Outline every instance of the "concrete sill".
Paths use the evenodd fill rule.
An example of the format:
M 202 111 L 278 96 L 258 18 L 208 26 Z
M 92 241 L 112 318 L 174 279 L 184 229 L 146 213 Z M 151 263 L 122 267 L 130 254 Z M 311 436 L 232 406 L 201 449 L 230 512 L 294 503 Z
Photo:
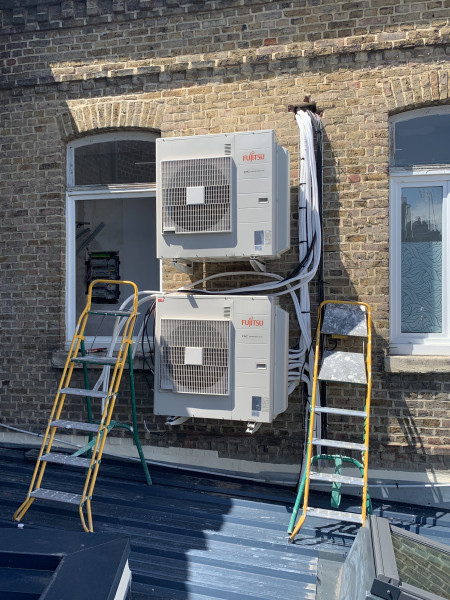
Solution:
M 385 372 L 390 373 L 412 373 L 416 374 L 421 373 L 450 373 L 450 356 L 422 356 L 400 355 L 386 355 L 384 358 L 384 364 Z

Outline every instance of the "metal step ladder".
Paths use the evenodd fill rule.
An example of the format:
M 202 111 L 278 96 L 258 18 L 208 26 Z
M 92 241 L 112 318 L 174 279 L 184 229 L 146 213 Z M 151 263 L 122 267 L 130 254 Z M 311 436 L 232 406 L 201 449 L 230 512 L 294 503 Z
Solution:
M 121 427 L 130 431 L 133 435 L 148 485 L 152 483 L 137 433 L 137 426 L 131 345 L 138 304 L 138 290 L 134 282 L 98 279 L 91 282 L 88 289 L 86 305 L 78 321 L 38 457 L 26 499 L 14 514 L 13 519 L 19 522 L 36 499 L 50 500 L 56 502 L 78 505 L 82 527 L 87 532 L 93 532 L 91 502 L 98 472 L 108 432 L 115 427 Z M 82 468 L 86 470 L 83 490 L 78 494 L 62 490 L 53 490 L 42 487 L 46 467 L 48 463 Z M 114 318 L 114 327 L 110 344 L 104 356 L 93 356 L 86 350 L 84 333 L 90 315 L 100 315 L 104 318 Z M 133 292 L 130 302 L 131 310 L 103 310 L 92 308 L 92 296 L 94 285 L 111 285 L 131 286 Z M 133 426 L 111 420 L 124 368 L 128 360 Z M 79 431 L 89 435 L 89 441 L 81 448 L 71 455 L 52 451 L 55 435 L 58 429 L 68 431 Z M 84 397 L 86 402 L 87 422 L 72 421 L 62 418 L 63 409 L 69 405 L 71 397 Z M 82 365 L 85 388 L 71 387 L 70 383 L 76 365 Z M 93 365 L 100 374 L 93 388 L 89 389 L 88 365 Z M 91 400 L 101 400 L 101 416 L 99 422 L 93 422 L 93 416 Z
M 308 515 L 328 519 L 347 521 L 364 525 L 367 512 L 371 513 L 371 505 L 367 487 L 371 385 L 371 311 L 369 305 L 361 302 L 323 301 L 319 308 L 313 381 L 305 468 L 288 529 L 290 536 L 289 541 L 293 542 Z M 314 437 L 314 426 L 316 415 L 338 415 L 344 423 L 348 418 L 360 423 L 361 443 L 352 442 L 342 439 L 319 439 Z M 338 407 L 319 406 L 317 397 L 319 382 L 338 384 L 341 402 L 345 399 L 346 386 L 358 386 L 364 388 L 364 400 L 360 410 Z M 308 506 L 310 481 L 332 485 L 331 502 L 331 509 L 315 508 Z M 361 513 L 354 513 L 338 510 L 341 498 L 341 485 L 356 486 L 362 488 L 362 500 Z M 343 465 L 350 465 L 357 468 L 360 473 L 356 477 L 342 474 Z M 314 469 L 322 462 L 334 463 L 334 472 L 323 472 Z M 346 451 L 361 453 L 361 461 L 343 453 Z M 321 447 L 341 450 L 335 453 L 321 453 Z M 302 513 L 296 525 L 295 524 L 302 499 L 303 503 Z M 314 448 L 319 448 L 319 453 L 314 454 Z M 346 351 L 342 347 L 350 347 L 351 351 Z

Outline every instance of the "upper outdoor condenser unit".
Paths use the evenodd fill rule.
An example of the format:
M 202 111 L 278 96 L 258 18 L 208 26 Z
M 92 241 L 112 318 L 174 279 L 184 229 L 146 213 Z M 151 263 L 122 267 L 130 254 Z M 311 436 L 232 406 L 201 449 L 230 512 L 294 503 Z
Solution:
M 288 249 L 290 244 L 289 223 L 289 153 L 277 143 L 274 131 L 261 131 L 174 138 L 156 139 L 157 181 L 157 257 L 165 258 L 228 260 L 252 257 L 276 257 Z
M 288 342 L 288 313 L 278 306 L 277 298 L 265 296 L 217 296 L 173 294 L 158 298 L 155 321 L 155 364 L 154 413 L 168 416 L 225 419 L 263 423 L 271 422 L 276 416 L 287 408 Z

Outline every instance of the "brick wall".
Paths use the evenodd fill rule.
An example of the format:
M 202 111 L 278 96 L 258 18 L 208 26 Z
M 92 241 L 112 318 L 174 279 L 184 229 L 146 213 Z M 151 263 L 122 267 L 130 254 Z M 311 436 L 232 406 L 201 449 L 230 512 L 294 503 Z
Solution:
M 446 374 L 389 374 L 384 371 L 383 354 L 388 345 L 388 117 L 395 112 L 449 102 L 448 26 L 444 2 L 398 2 L 378 0 L 343 3 L 312 1 L 259 2 L 250 0 L 209 3 L 136 0 L 25 1 L 20 3 L 4 0 L 0 14 L 4 75 L 0 83 L 1 183 L 1 314 L 2 422 L 40 431 L 45 420 L 60 373 L 50 366 L 53 351 L 61 349 L 64 337 L 65 225 L 65 143 L 79 136 L 118 129 L 159 130 L 162 136 L 186 135 L 274 128 L 280 143 L 290 149 L 293 207 L 297 191 L 297 127 L 285 108 L 308 94 L 324 109 L 324 216 L 326 297 L 341 299 L 359 299 L 371 303 L 374 313 L 374 375 L 371 466 L 411 469 L 446 467 L 450 448 L 447 411 L 450 380 Z M 254 436 L 245 436 L 242 423 L 195 421 L 157 438 L 143 431 L 143 418 L 150 429 L 163 429 L 163 420 L 152 416 L 151 397 L 142 378 L 137 375 L 141 430 L 148 444 L 217 450 L 221 456 L 291 464 L 299 461 L 303 438 L 304 403 L 300 393 L 292 394 L 288 410 Z M 296 265 L 295 236 L 292 250 L 268 267 L 284 275 Z M 178 287 L 184 278 L 165 267 L 165 287 Z M 124 398 L 119 405 L 120 417 L 128 416 Z M 297 216 L 293 208 L 293 234 Z M 207 264 L 206 273 L 217 268 Z

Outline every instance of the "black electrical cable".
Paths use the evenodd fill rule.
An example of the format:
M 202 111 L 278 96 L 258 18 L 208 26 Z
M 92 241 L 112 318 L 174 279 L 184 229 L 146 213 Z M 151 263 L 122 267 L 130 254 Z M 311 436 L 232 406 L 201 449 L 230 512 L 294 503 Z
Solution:
M 154 370 L 152 366 L 155 362 L 150 363 L 147 359 L 144 342 L 144 333 L 149 347 L 150 356 L 154 355 L 154 347 L 151 346 L 148 334 L 148 322 L 154 311 L 156 302 L 153 302 L 147 311 L 144 317 L 143 329 L 143 333 L 141 337 L 141 347 L 143 360 L 142 367 L 142 372 L 147 385 L 150 390 L 153 389 L 152 385 L 147 376 L 146 369 L 146 365 L 152 374 L 154 374 Z

